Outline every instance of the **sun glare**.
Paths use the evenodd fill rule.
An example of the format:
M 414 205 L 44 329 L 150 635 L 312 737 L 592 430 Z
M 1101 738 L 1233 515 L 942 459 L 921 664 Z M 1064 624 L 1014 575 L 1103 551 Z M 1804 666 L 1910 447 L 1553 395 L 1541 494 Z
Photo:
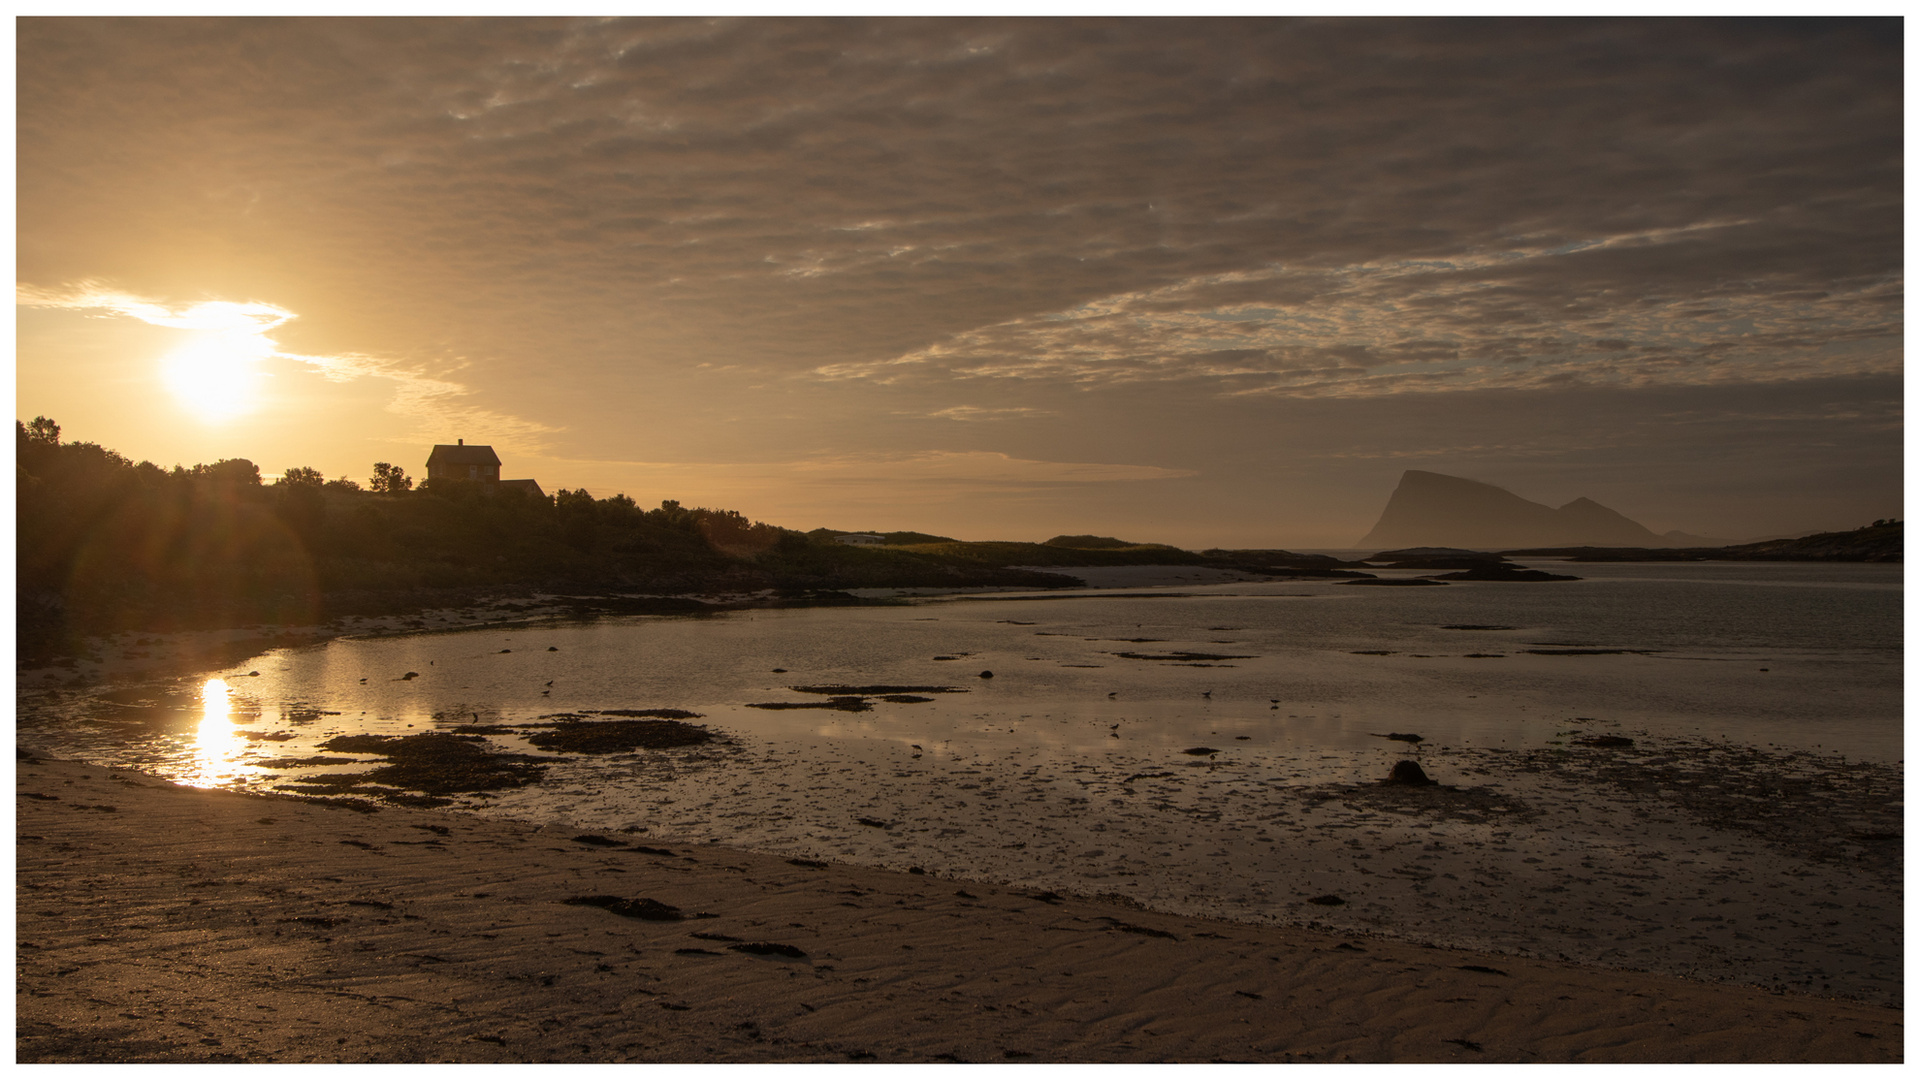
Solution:
M 245 746 L 231 718 L 230 686 L 223 678 L 210 678 L 204 684 L 202 690 L 202 714 L 196 730 L 194 742 L 195 775 L 183 778 L 183 782 L 196 787 L 217 786 L 235 773 L 234 760 Z
M 197 331 L 192 339 L 163 358 L 162 368 L 166 385 L 185 409 L 206 422 L 219 422 L 250 412 L 259 405 L 264 374 L 259 370 L 260 363 L 274 352 L 274 343 L 254 330 Z

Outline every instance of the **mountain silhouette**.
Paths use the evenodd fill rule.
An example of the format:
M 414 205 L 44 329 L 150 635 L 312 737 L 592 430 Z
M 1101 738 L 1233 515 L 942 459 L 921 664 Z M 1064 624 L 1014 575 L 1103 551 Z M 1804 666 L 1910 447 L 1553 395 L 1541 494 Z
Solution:
M 1354 546 L 1359 548 L 1380 549 L 1437 546 L 1483 549 L 1585 545 L 1626 547 L 1665 547 L 1676 542 L 1584 496 L 1557 508 L 1527 500 L 1504 489 L 1480 482 L 1426 471 L 1407 470 L 1373 529 Z

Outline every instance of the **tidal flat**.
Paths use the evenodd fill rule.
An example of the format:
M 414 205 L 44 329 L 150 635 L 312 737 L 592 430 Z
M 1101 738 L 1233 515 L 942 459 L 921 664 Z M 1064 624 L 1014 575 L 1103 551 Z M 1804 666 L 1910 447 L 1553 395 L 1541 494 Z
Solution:
M 210 719 L 203 682 L 188 680 L 50 698 L 23 692 L 22 741 L 54 754 L 234 791 L 315 793 L 377 808 L 414 805 L 665 849 L 691 843 L 1070 898 L 1128 911 L 1634 971 L 1896 1008 L 1903 1004 L 1899 567 L 1582 567 L 1579 583 L 1464 583 L 1422 590 L 1348 590 L 1328 582 L 1196 582 L 1043 595 L 996 593 L 904 600 L 893 606 L 740 611 L 704 618 L 625 617 L 355 638 L 269 650 L 215 674 L 229 689 L 223 713 Z M 520 771 L 525 783 L 433 791 L 379 782 L 390 759 L 352 751 L 354 738 L 394 739 L 439 732 Z M 646 714 L 711 735 L 675 746 L 595 740 L 595 726 L 639 723 Z M 1433 786 L 1381 783 L 1399 760 L 1417 761 Z

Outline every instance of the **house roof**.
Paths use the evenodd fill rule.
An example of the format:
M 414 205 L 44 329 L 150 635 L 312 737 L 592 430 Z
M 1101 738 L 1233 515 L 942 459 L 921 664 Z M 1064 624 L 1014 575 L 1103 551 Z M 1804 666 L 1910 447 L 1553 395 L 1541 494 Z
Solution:
M 429 469 L 437 465 L 460 466 L 480 465 L 497 466 L 502 463 L 490 445 L 457 445 L 435 444 L 427 461 Z

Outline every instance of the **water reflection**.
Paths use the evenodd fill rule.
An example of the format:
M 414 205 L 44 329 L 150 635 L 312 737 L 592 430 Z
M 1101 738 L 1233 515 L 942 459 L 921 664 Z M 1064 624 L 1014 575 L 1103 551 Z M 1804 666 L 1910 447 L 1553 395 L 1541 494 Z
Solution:
M 223 678 L 209 678 L 201 688 L 202 713 L 194 736 L 192 774 L 179 778 L 179 782 L 196 787 L 216 787 L 230 782 L 242 773 L 256 771 L 237 765 L 237 759 L 247 746 L 232 720 L 231 687 Z

